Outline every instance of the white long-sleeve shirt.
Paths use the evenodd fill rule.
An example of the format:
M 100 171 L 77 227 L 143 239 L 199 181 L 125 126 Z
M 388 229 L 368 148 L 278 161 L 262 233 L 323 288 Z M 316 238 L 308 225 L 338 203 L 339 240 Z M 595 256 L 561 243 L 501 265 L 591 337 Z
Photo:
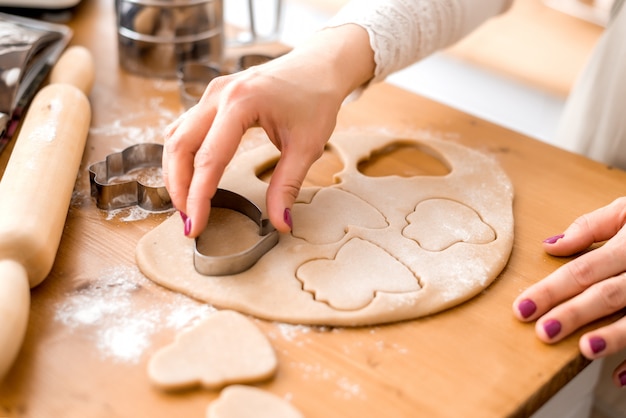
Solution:
M 376 63 L 375 74 L 372 82 L 382 81 L 390 74 L 458 41 L 491 17 L 503 12 L 510 7 L 512 0 L 352 0 L 330 21 L 329 26 L 337 26 L 348 23 L 358 24 L 367 30 Z M 615 16 L 596 47 L 588 64 L 572 91 L 562 117 L 557 135 L 557 143 L 565 148 L 605 163 L 626 169 L 626 7 L 617 7 Z M 619 5 L 624 1 L 616 0 Z

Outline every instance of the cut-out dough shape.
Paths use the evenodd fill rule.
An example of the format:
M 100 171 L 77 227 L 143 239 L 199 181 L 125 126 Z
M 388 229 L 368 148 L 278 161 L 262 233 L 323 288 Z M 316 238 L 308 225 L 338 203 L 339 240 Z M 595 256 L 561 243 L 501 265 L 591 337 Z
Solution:
M 442 251 L 456 243 L 463 242 L 473 244 L 485 244 L 495 240 L 495 232 L 481 220 L 476 211 L 461 203 L 446 199 L 430 199 L 418 204 L 414 212 L 407 217 L 409 224 L 403 231 L 404 236 L 413 239 L 423 248 L 429 251 Z
M 356 310 L 364 307 L 371 303 L 377 291 L 396 293 L 418 291 L 420 287 L 417 279 L 409 269 L 384 250 L 368 242 L 357 238 L 353 238 L 341 247 L 335 259 L 314 260 L 304 263 L 297 271 L 297 276 L 303 283 L 303 289 L 312 292 L 316 300 L 329 303 L 333 308 L 343 310 Z
M 294 229 L 307 228 L 306 239 L 290 234 L 281 234 L 278 244 L 249 269 L 237 275 L 216 277 L 204 276 L 196 272 L 193 265 L 193 243 L 183 235 L 184 228 L 179 216 L 173 216 L 145 235 L 137 245 L 137 264 L 146 276 L 168 288 L 208 302 L 216 307 L 232 309 L 269 320 L 299 324 L 342 326 L 369 325 L 421 317 L 452 307 L 478 294 L 496 278 L 507 263 L 513 244 L 513 189 L 510 181 L 495 159 L 451 141 L 361 133 L 341 133 L 335 132 L 328 145 L 343 163 L 343 170 L 335 175 L 336 183 L 327 187 L 303 187 L 292 211 Z M 314 260 L 332 260 L 342 247 L 355 238 L 388 252 L 393 265 L 403 265 L 419 279 L 418 290 L 398 292 L 376 289 L 370 302 L 358 309 L 339 309 L 330 303 L 315 299 L 296 276 L 298 269 Z M 428 251 L 402 233 L 408 225 L 407 217 L 423 202 L 430 201 L 443 216 L 450 208 L 448 204 L 451 200 L 469 208 L 493 231 L 495 239 L 485 243 L 466 243 L 448 246 L 444 251 Z M 397 142 L 414 143 L 441 159 L 451 169 L 448 175 L 407 177 L 395 176 L 371 177 L 358 172 L 357 165 L 375 152 Z M 266 214 L 265 200 L 268 184 L 255 176 L 270 162 L 276 161 L 281 153 L 269 142 L 263 145 L 238 152 L 225 171 L 219 187 L 234 191 L 253 201 Z M 357 222 L 348 227 L 344 214 L 364 210 L 358 202 L 365 202 L 384 219 L 386 225 Z M 333 209 L 322 217 L 308 206 L 316 197 L 333 196 Z M 433 235 L 451 228 L 448 217 L 441 216 L 432 222 Z M 344 234 L 338 241 L 308 236 L 327 229 Z M 360 268 L 370 262 L 367 251 L 352 256 L 351 265 Z M 384 288 L 406 279 L 404 275 L 386 274 Z M 370 284 L 363 282 L 369 294 L 373 291 Z M 342 274 L 357 276 L 356 271 Z M 359 287 L 353 294 L 363 294 Z M 311 270 L 306 277 L 315 276 Z
M 383 215 L 372 206 L 358 197 L 340 189 L 333 189 L 327 188 L 319 191 L 315 195 L 310 203 L 297 203 L 293 211 L 298 211 L 299 217 L 306 219 L 306 222 L 296 222 L 292 231 L 294 237 L 302 238 L 312 244 L 324 244 L 340 241 L 345 235 L 349 226 L 359 226 L 376 229 L 388 227 Z
M 191 329 L 182 332 L 171 345 L 162 348 L 151 357 L 148 366 L 148 376 L 155 385 L 166 390 L 176 390 L 200 385 L 208 389 L 218 389 L 228 384 L 253 382 L 267 379 L 275 373 L 277 365 L 275 352 L 265 335 L 247 318 L 238 312 L 225 310 L 216 312 Z
M 248 418 L 252 417 L 259 418 L 304 418 L 303 414 L 287 401 L 267 391 L 254 387 L 239 385 L 234 385 L 226 388 L 221 392 L 219 398 L 212 402 L 207 409 L 206 418 Z
M 217 207 L 211 208 L 207 229 L 198 237 L 197 246 L 200 253 L 215 257 L 226 256 L 245 251 L 257 244 L 259 237 L 259 228 L 257 224 L 247 216 L 234 210 Z M 236 228 L 239 233 L 235 235 L 232 232 L 232 228 Z

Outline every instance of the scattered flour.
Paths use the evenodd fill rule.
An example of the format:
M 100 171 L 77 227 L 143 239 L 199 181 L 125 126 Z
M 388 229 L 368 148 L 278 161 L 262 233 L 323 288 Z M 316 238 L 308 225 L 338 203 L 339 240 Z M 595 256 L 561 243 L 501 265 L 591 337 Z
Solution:
M 132 222 L 142 220 L 148 218 L 153 212 L 145 210 L 138 206 L 132 206 L 132 207 L 116 209 L 112 210 L 106 211 L 106 220 L 109 221 L 115 219 L 117 219 L 123 222 Z M 174 210 L 173 208 L 168 212 L 173 212 Z
M 158 78 L 154 78 L 152 81 L 152 86 L 155 90 L 166 93 L 174 92 L 178 92 L 179 88 L 178 81 Z
M 135 266 L 120 266 L 103 270 L 98 278 L 91 280 L 72 293 L 55 307 L 55 319 L 69 327 L 93 338 L 99 351 L 104 358 L 111 358 L 120 362 L 137 363 L 151 344 L 153 335 L 164 329 L 178 330 L 188 326 L 212 313 L 215 309 L 209 305 L 201 303 L 178 293 L 168 292 L 165 299 L 157 295 L 141 292 L 142 288 L 157 288 L 154 284 L 144 277 Z M 137 304 L 135 298 L 147 296 L 157 299 L 150 303 Z
M 347 400 L 355 398 L 364 398 L 359 384 L 351 382 L 348 378 L 343 377 L 338 379 L 336 383 L 338 388 L 334 393 L 335 395 Z
M 300 325 L 296 325 L 283 323 L 277 323 L 276 325 L 280 334 L 282 338 L 288 341 L 292 341 L 296 338 L 304 334 L 308 334 L 312 330 L 311 326 Z M 271 336 L 274 337 L 274 335 Z
M 410 351 L 407 348 L 400 345 L 396 343 L 389 343 L 382 340 L 378 340 L 377 342 L 376 340 L 375 346 L 377 350 L 382 352 L 386 349 L 390 349 L 394 351 L 399 354 L 406 354 Z
M 139 143 L 150 142 L 157 142 L 162 143 L 163 139 L 163 135 L 168 125 L 174 121 L 180 114 L 169 110 L 162 105 L 164 100 L 161 96 L 156 98 L 151 98 L 143 107 L 141 112 L 129 113 L 120 111 L 120 115 L 107 123 L 100 123 L 96 126 L 92 126 L 89 131 L 91 136 L 101 138 L 118 138 L 122 140 L 122 144 L 115 144 L 124 147 Z
M 302 373 L 302 378 L 306 380 L 327 381 L 332 381 L 336 386 L 333 392 L 334 396 L 346 400 L 355 399 L 365 399 L 366 397 L 360 385 L 343 376 L 339 376 L 335 371 L 324 367 L 318 363 L 292 362 L 291 366 L 298 370 Z
M 319 326 L 299 325 L 283 323 L 275 323 L 277 332 L 272 331 L 268 332 L 268 338 L 275 339 L 280 337 L 287 341 L 293 342 L 297 346 L 302 346 L 306 343 L 312 342 L 309 338 L 302 339 L 302 336 L 310 333 L 311 332 L 338 332 L 339 328 L 328 327 L 326 326 Z

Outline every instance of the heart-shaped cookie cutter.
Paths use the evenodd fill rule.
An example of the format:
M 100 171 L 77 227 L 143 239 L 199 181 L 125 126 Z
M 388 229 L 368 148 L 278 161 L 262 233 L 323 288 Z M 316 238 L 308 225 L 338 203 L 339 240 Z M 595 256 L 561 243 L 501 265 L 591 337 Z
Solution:
M 89 167 L 91 190 L 91 195 L 95 198 L 98 209 L 111 210 L 134 206 L 138 206 L 146 210 L 157 212 L 172 209 L 171 199 L 159 174 L 158 181 L 149 182 L 159 185 L 154 185 L 134 178 L 129 173 L 142 169 L 160 169 L 162 163 L 163 145 L 154 143 L 143 143 L 131 146 L 120 152 L 108 155 L 105 160 L 93 164 Z
M 233 275 L 244 271 L 253 266 L 260 258 L 277 244 L 279 236 L 277 231 L 268 219 L 263 219 L 261 210 L 253 202 L 241 195 L 225 189 L 218 189 L 211 201 L 211 206 L 234 210 L 252 219 L 259 227 L 259 240 L 251 247 L 243 251 L 223 256 L 212 256 L 201 253 L 198 249 L 198 237 L 194 241 L 194 265 L 197 272 L 204 275 L 213 276 Z

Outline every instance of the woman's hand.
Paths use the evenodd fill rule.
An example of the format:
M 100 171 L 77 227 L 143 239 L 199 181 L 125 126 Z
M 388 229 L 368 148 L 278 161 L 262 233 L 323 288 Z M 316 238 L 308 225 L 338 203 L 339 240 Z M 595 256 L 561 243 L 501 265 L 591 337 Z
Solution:
M 578 218 L 561 234 L 544 240 L 544 249 L 550 254 L 557 256 L 569 256 L 587 249 L 594 243 L 605 243 L 577 257 L 522 293 L 513 304 L 515 314 L 520 320 L 529 321 L 536 320 L 536 334 L 543 342 L 552 343 L 559 341 L 579 328 L 596 320 L 626 308 L 626 197 L 622 197 L 608 205 Z M 580 337 L 579 345 L 581 353 L 589 359 L 597 359 L 626 349 L 626 316 L 608 325 L 589 332 Z M 626 360 L 614 370 L 613 381 L 619 387 L 626 386 Z
M 210 83 L 199 102 L 170 126 L 167 130 L 163 157 L 163 177 L 174 206 L 180 211 L 185 223 L 185 234 L 190 237 L 198 236 L 207 224 L 211 199 L 215 193 L 224 170 L 234 155 L 244 133 L 252 126 L 261 126 L 282 155 L 273 173 L 267 193 L 267 207 L 270 220 L 279 231 L 288 232 L 292 227 L 290 211 L 309 168 L 322 155 L 324 147 L 335 127 L 337 114 L 345 97 L 357 87 L 372 77 L 374 65 L 373 56 L 365 30 L 353 24 L 319 31 L 308 43 L 268 63 L 235 74 L 217 78 Z

